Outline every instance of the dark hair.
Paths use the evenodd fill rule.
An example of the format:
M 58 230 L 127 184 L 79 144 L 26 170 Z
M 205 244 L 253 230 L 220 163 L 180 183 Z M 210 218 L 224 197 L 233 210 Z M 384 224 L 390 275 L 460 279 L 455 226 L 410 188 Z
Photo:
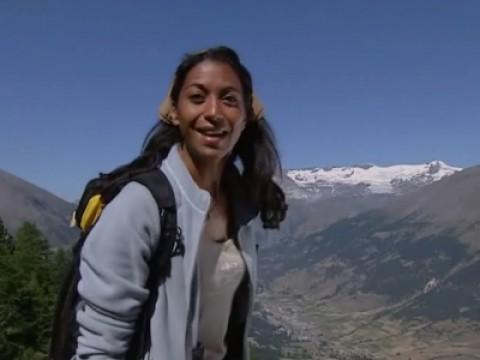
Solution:
M 273 179 L 277 170 L 281 175 L 281 165 L 272 130 L 264 117 L 253 120 L 254 113 L 252 103 L 253 89 L 251 76 L 248 70 L 244 67 L 235 51 L 225 46 L 219 46 L 196 53 L 187 54 L 177 68 L 170 95 L 173 106 L 177 104 L 180 91 L 189 72 L 194 66 L 206 60 L 210 60 L 225 63 L 231 66 L 238 76 L 242 85 L 247 117 L 246 126 L 233 150 L 230 158 L 233 163 L 238 157 L 242 163 L 243 170 L 241 175 L 246 186 L 250 193 L 251 199 L 260 212 L 264 228 L 278 228 L 281 221 L 285 218 L 287 207 L 284 192 Z M 145 139 L 142 154 L 146 156 L 155 154 L 161 157 L 166 157 L 171 147 L 176 143 L 181 141 L 181 136 L 179 128 L 160 120 L 151 130 Z

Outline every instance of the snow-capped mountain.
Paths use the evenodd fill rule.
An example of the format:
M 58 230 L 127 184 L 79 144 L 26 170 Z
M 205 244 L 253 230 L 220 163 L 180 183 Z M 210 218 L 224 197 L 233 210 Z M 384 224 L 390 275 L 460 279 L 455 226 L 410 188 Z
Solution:
M 454 173 L 462 170 L 462 168 L 450 166 L 441 161 L 437 160 L 428 163 L 415 165 L 396 165 L 390 166 L 362 165 L 347 167 L 314 168 L 310 169 L 292 170 L 287 171 L 283 181 L 283 187 L 290 198 L 315 200 L 321 198 L 329 198 L 339 196 L 359 196 L 373 194 L 400 194 L 416 188 L 430 184 Z

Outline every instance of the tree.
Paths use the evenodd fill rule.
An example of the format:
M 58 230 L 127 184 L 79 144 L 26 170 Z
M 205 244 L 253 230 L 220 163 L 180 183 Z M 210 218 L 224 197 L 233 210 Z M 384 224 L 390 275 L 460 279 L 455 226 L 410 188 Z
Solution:
M 62 248 L 57 248 L 53 253 L 52 262 L 51 260 L 52 286 L 55 287 L 51 290 L 56 294 L 59 289 L 59 287 L 62 282 L 64 278 L 66 269 L 72 260 L 71 255 Z
M 3 359 L 46 359 L 47 350 L 49 341 L 49 333 L 56 291 L 57 291 L 58 265 L 54 260 L 55 256 L 45 238 L 35 225 L 30 223 L 24 223 L 17 232 L 12 252 L 5 252 L 0 261 L 0 322 L 0 353 Z
M 25 222 L 19 229 L 16 235 L 14 257 L 16 262 L 27 275 L 38 277 L 39 280 L 43 280 L 50 275 L 48 272 L 49 263 L 51 256 L 50 246 L 47 240 L 34 224 L 27 222 Z
M 0 217 L 0 256 L 3 254 L 10 253 L 13 251 L 14 245 L 12 236 L 8 233 L 8 231 L 5 226 L 2 219 Z
M 16 269 L 13 262 L 12 255 L 14 248 L 14 243 L 12 238 L 5 227 L 3 222 L 0 218 L 0 354 L 8 359 L 13 357 L 15 354 L 15 347 L 9 340 L 9 338 L 11 327 L 15 320 L 13 319 L 15 310 L 11 301 L 12 295 L 18 290 L 18 285 L 15 280 L 16 278 Z

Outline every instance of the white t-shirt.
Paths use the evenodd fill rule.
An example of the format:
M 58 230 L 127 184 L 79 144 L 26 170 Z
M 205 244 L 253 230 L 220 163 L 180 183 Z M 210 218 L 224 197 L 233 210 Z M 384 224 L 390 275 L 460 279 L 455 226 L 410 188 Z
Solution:
M 199 252 L 200 307 L 199 327 L 198 339 L 204 347 L 204 360 L 222 360 L 226 353 L 224 338 L 226 333 L 234 295 L 244 275 L 246 267 L 240 253 L 231 238 L 220 242 L 212 240 L 210 235 L 216 231 L 209 231 L 210 226 L 215 226 L 214 222 L 208 224 L 202 237 Z

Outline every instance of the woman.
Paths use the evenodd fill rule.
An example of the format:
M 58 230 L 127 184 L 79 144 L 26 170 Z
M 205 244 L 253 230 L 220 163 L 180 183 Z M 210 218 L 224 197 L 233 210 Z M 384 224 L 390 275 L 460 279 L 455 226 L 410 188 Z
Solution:
M 178 68 L 168 97 L 161 107 L 161 122 L 155 126 L 146 140 L 142 156 L 162 156 L 161 168 L 173 187 L 177 206 L 177 221 L 184 234 L 185 256 L 172 258 L 171 275 L 159 288 L 155 309 L 150 321 L 151 346 L 145 358 L 157 360 L 191 359 L 193 353 L 203 353 L 203 359 L 211 360 L 230 359 L 248 359 L 247 333 L 251 316 L 256 278 L 256 246 L 253 229 L 256 217 L 262 221 L 265 228 L 276 228 L 286 215 L 285 195 L 273 180 L 274 174 L 280 167 L 277 150 L 260 105 L 253 96 L 251 76 L 234 51 L 226 47 L 217 47 L 186 56 Z M 134 330 L 135 322 L 148 295 L 145 283 L 149 271 L 148 258 L 160 231 L 158 210 L 150 192 L 140 184 L 131 182 L 107 206 L 86 241 L 82 250 L 78 290 L 82 300 L 77 312 L 79 331 L 76 355 L 81 359 L 124 359 Z M 237 171 L 237 163 L 241 164 L 242 172 Z

